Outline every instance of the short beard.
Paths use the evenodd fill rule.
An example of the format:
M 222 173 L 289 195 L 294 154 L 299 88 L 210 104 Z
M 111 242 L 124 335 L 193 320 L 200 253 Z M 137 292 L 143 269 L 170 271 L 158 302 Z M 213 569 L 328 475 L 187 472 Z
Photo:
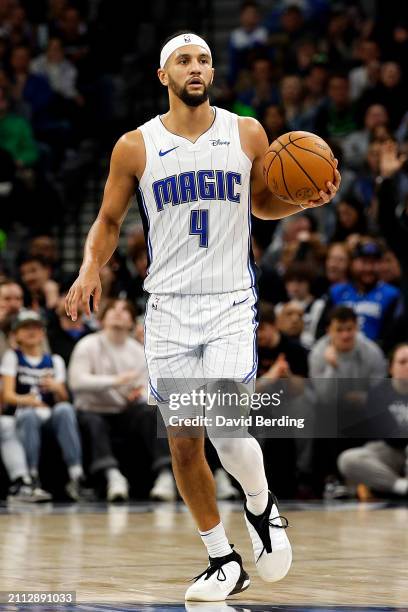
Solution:
M 204 82 L 204 88 L 202 94 L 192 94 L 188 93 L 186 84 L 184 87 L 179 87 L 169 75 L 169 86 L 175 95 L 181 100 L 188 106 L 193 107 L 197 107 L 207 101 L 209 97 L 209 93 L 208 88 Z

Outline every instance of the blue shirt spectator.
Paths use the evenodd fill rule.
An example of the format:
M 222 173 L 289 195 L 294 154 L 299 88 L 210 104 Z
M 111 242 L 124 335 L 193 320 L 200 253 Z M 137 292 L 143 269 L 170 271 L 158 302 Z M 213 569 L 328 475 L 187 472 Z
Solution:
M 381 251 L 375 242 L 367 242 L 358 244 L 353 254 L 353 260 L 351 268 L 353 278 L 353 282 L 340 283 L 333 286 L 330 291 L 330 300 L 333 305 L 346 305 L 353 308 L 358 316 L 361 330 L 370 340 L 379 341 L 384 335 L 387 322 L 395 317 L 399 309 L 400 291 L 395 287 L 379 280 L 376 263 L 381 256 Z

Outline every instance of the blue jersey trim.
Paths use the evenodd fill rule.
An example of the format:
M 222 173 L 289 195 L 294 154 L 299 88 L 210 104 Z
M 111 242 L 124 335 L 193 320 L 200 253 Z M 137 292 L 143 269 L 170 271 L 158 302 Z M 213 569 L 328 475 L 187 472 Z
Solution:
M 251 242 L 251 190 L 249 186 L 248 197 L 248 256 L 247 263 L 248 269 L 252 282 L 251 289 L 255 299 L 255 301 L 251 308 L 254 314 L 252 322 L 253 326 L 253 365 L 251 371 L 243 378 L 242 382 L 245 383 L 249 382 L 256 374 L 258 367 L 257 335 L 258 321 L 258 311 L 257 306 L 259 298 L 256 285 L 256 276 L 255 272 L 252 268 L 252 264 L 253 256 Z
M 149 387 L 155 399 L 160 402 L 165 402 L 165 401 L 160 395 L 158 392 L 153 386 L 149 377 Z
M 142 220 L 144 231 L 147 249 L 148 255 L 148 268 L 147 273 L 149 273 L 149 268 L 153 260 L 153 252 L 150 237 L 150 220 L 143 192 L 140 186 L 138 187 L 141 198 L 142 209 L 139 205 L 139 209 Z

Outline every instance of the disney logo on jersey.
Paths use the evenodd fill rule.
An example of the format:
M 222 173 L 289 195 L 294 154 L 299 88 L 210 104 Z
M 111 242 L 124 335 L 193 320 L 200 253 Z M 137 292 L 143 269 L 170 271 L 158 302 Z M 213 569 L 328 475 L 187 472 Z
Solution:
M 215 147 L 215 146 L 224 145 L 229 145 L 230 143 L 230 141 L 225 141 L 218 139 L 213 139 L 215 140 L 210 140 L 211 144 Z
M 240 187 L 242 183 L 242 177 L 240 173 L 230 171 L 226 172 L 222 170 L 199 170 L 180 173 L 156 181 L 152 184 L 152 188 L 158 212 L 162 211 L 165 205 L 173 204 L 173 206 L 186 203 L 209 200 L 214 201 L 229 201 L 235 203 L 240 203 L 241 199 L 241 192 Z

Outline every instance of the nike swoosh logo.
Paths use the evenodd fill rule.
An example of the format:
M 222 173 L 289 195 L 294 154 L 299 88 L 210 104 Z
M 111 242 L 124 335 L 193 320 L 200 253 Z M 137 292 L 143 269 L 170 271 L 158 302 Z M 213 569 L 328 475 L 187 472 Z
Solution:
M 234 301 L 233 303 L 233 306 L 235 306 L 243 303 L 247 301 L 249 299 L 248 297 L 243 300 L 238 302 Z
M 174 147 L 166 151 L 159 150 L 159 156 L 164 156 L 178 148 L 178 146 Z

